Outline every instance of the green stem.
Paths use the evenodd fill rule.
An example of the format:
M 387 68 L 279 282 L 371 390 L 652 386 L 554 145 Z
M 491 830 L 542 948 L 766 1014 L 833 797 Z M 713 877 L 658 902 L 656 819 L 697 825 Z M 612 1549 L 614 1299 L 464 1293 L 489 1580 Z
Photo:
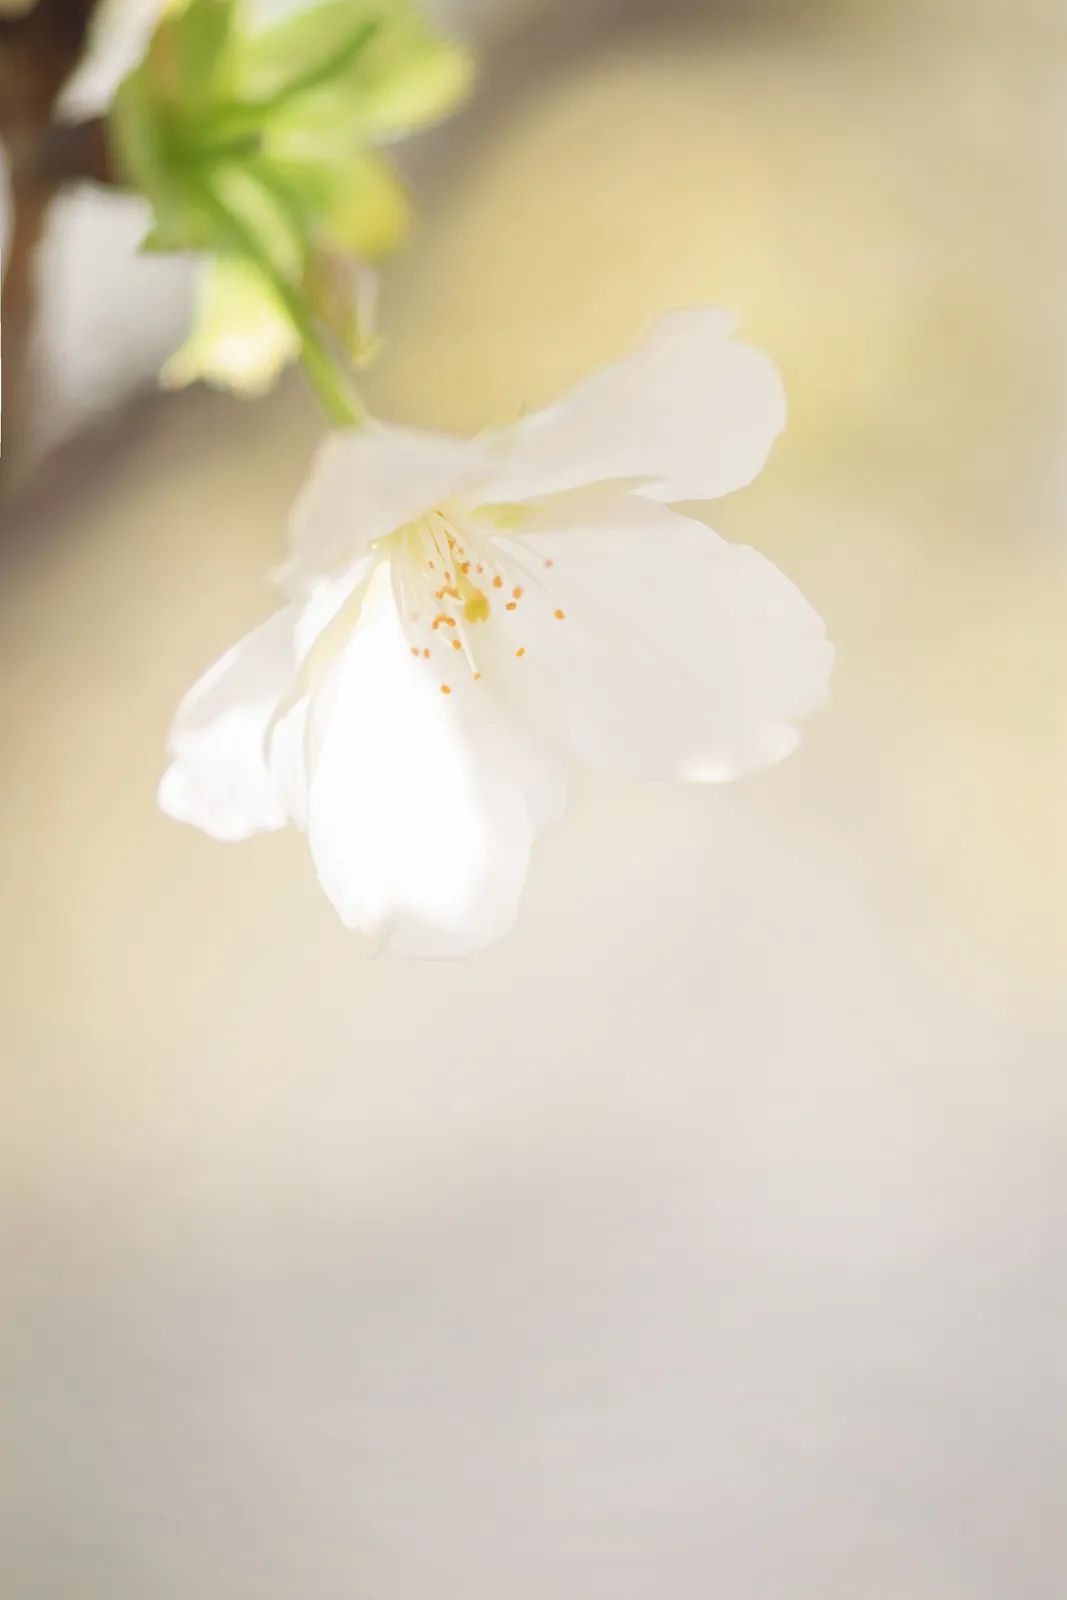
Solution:
M 299 337 L 304 369 L 328 418 L 336 427 L 358 427 L 366 420 L 365 413 L 347 376 L 340 371 L 301 298 L 282 273 L 278 272 L 258 248 L 255 240 L 238 217 L 205 185 L 201 191 L 202 201 L 241 248 L 246 257 L 263 275 L 282 304 Z
M 301 357 L 306 373 L 329 420 L 336 426 L 344 428 L 359 427 L 365 420 L 365 414 L 355 397 L 352 386 L 340 378 L 335 365 L 319 338 L 306 325 L 302 307 L 300 316 L 296 315 L 292 306 L 287 303 L 287 309 L 295 324 L 301 341 Z M 272 281 L 272 286 L 279 293 L 279 286 Z

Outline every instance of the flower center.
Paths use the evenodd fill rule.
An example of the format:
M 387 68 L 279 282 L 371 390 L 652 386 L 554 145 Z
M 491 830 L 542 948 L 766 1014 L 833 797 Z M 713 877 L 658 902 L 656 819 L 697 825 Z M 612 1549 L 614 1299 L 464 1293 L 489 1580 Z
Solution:
M 480 681 L 483 663 L 501 647 L 519 661 L 528 655 L 521 614 L 525 602 L 546 601 L 554 619 L 564 620 L 564 611 L 556 608 L 532 570 L 533 562 L 502 547 L 499 532 L 517 526 L 529 513 L 525 507 L 488 507 L 465 513 L 442 505 L 400 528 L 388 539 L 394 594 L 412 655 L 436 667 L 441 693 L 450 694 L 457 685 L 456 669 L 466 665 L 465 680 Z M 489 633 L 482 629 L 491 620 L 497 625 Z M 506 637 L 497 632 L 506 623 Z M 499 512 L 508 514 L 502 523 Z
M 454 513 L 439 507 L 399 530 L 392 564 L 398 604 L 413 655 L 455 666 L 455 657 L 463 658 L 474 681 L 481 677 L 475 649 L 477 628 L 490 619 L 495 601 L 506 583 L 488 537 L 468 518 L 461 523 Z M 513 608 L 521 597 L 520 589 L 511 597 Z M 451 692 L 451 683 L 441 682 L 443 692 Z

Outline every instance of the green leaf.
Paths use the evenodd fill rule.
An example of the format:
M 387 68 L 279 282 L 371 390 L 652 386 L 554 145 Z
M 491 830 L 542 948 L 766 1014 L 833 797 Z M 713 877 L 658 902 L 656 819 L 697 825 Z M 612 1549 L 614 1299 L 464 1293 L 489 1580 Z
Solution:
M 411 0 L 326 0 L 257 35 L 241 58 L 240 92 L 244 98 L 269 106 L 270 137 L 317 138 L 335 147 L 342 142 L 396 137 L 447 115 L 467 93 L 473 76 L 469 55 L 433 31 Z
M 322 234 L 334 249 L 351 252 L 364 261 L 373 262 L 390 253 L 399 245 L 410 225 L 410 209 L 407 197 L 390 164 L 375 152 L 368 150 L 351 157 L 336 169 L 335 193 L 323 212 Z
M 175 96 L 190 112 L 218 101 L 231 89 L 235 70 L 235 52 L 238 11 L 236 0 L 189 0 L 181 9 L 165 18 L 156 39 L 172 41 L 168 46 L 175 54 Z
M 369 43 L 371 35 L 382 27 L 384 16 L 396 0 L 324 0 L 320 4 L 299 8 L 280 22 L 262 30 L 249 39 L 241 57 L 238 93 L 244 99 L 261 106 L 287 97 L 306 80 L 313 80 L 334 61 L 343 68 Z
M 358 409 L 341 352 L 351 361 L 364 359 L 369 348 L 365 265 L 394 249 L 410 223 L 406 196 L 388 161 L 370 146 L 446 114 L 466 91 L 472 74 L 469 58 L 431 29 L 413 0 L 324 0 L 249 38 L 237 0 L 179 0 L 162 15 L 141 62 L 122 82 L 112 102 L 111 125 L 119 166 L 152 205 L 153 222 L 144 247 L 153 250 L 194 250 L 216 258 L 202 290 L 193 333 L 167 369 L 168 382 L 186 382 L 197 375 L 248 390 L 266 385 L 281 364 L 298 352 L 333 419 L 349 422 Z
M 314 244 L 355 255 L 371 263 L 392 252 L 401 243 L 410 226 L 410 207 L 407 195 L 390 162 L 376 151 L 365 149 L 329 163 L 319 161 L 279 160 L 270 168 L 277 183 L 284 186 L 293 207 L 302 206 L 309 208 L 307 231 Z

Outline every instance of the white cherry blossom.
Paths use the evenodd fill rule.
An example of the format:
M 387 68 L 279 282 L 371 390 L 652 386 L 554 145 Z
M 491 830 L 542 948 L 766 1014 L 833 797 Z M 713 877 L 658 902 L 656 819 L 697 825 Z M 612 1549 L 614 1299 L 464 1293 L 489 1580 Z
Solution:
M 279 575 L 288 603 L 225 655 L 192 689 L 177 712 L 160 798 L 164 810 L 222 839 L 236 839 L 293 822 L 305 830 L 320 880 L 343 921 L 393 951 L 429 956 L 466 954 L 501 936 L 513 923 L 534 836 L 563 807 L 568 763 L 574 758 L 621 774 L 700 781 L 728 780 L 778 760 L 798 742 L 795 722 L 824 700 L 833 654 L 818 616 L 788 579 L 756 551 L 726 541 L 670 504 L 725 495 L 756 476 L 786 416 L 779 376 L 766 356 L 730 338 L 733 319 L 720 312 L 696 308 L 663 316 L 629 358 L 586 379 L 563 399 L 513 426 L 470 441 L 377 425 L 335 436 L 324 446 L 294 515 L 291 556 Z

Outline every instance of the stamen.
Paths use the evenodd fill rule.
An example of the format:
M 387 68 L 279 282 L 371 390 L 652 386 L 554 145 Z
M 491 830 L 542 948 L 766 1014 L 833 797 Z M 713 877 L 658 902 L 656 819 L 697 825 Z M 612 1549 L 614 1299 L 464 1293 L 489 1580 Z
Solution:
M 398 601 L 405 602 L 401 614 L 425 618 L 419 629 L 424 640 L 427 624 L 434 635 L 447 628 L 452 650 L 463 655 L 469 667 L 472 681 L 479 681 L 483 673 L 477 668 L 474 625 L 491 619 L 494 591 L 500 593 L 500 602 L 507 613 L 515 612 L 532 593 L 541 605 L 547 598 L 536 578 L 514 583 L 514 578 L 525 575 L 511 569 L 503 551 L 499 567 L 477 516 L 473 522 L 436 508 L 400 530 L 401 559 L 397 569 Z M 432 662 L 435 653 L 429 646 L 416 644 L 410 646 L 412 655 Z M 438 682 L 438 688 L 446 696 L 454 692 L 454 684 Z M 515 647 L 514 657 L 521 660 L 528 654 L 526 644 Z M 544 558 L 546 568 L 554 565 L 552 558 Z M 555 616 L 562 621 L 565 613 L 557 609 Z M 431 592 L 438 606 L 429 604 Z

